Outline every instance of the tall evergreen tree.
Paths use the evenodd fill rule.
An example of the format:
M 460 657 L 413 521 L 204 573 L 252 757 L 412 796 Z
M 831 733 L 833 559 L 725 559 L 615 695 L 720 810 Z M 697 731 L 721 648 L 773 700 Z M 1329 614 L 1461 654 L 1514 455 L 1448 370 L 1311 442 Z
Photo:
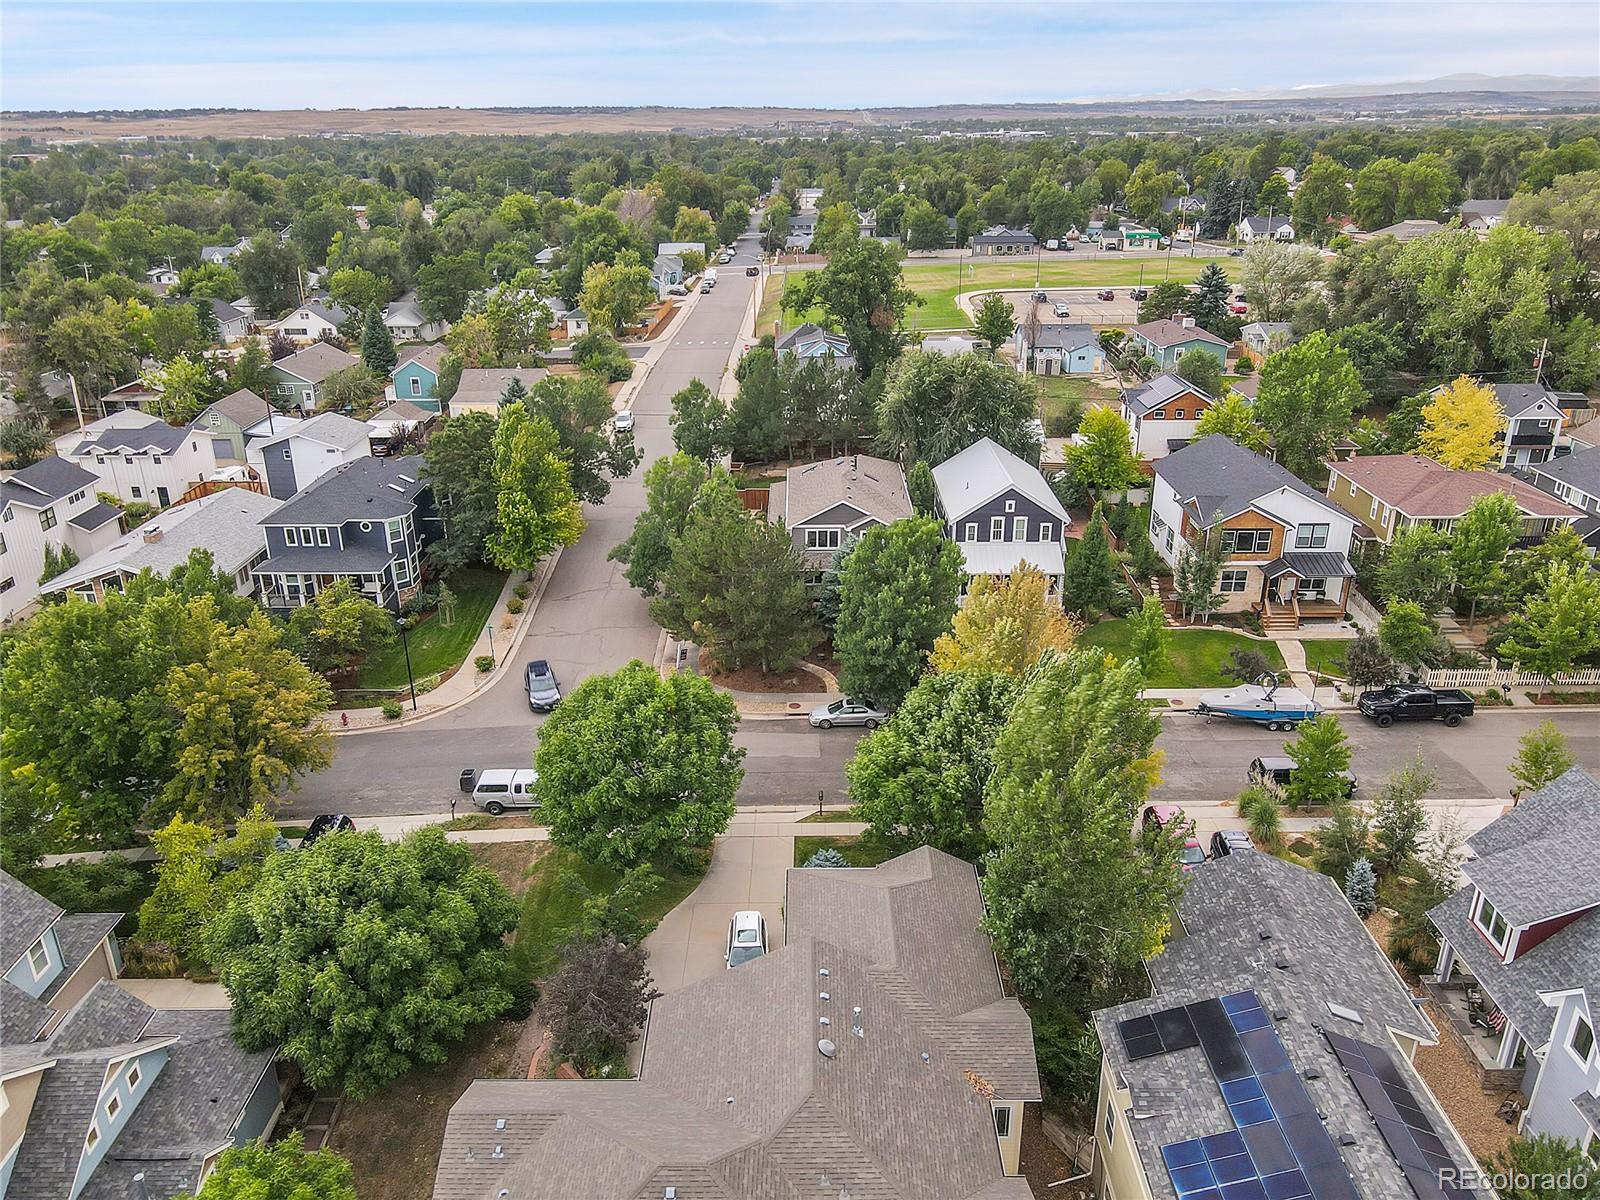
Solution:
M 1066 563 L 1063 588 L 1063 597 L 1066 607 L 1087 617 L 1096 616 L 1111 609 L 1118 593 L 1117 571 L 1111 554 L 1101 505 L 1096 503 L 1082 537 Z
M 367 309 L 362 331 L 360 353 L 362 363 L 379 376 L 387 378 L 394 369 L 397 362 L 397 351 L 392 338 L 383 321 L 382 312 L 375 303 Z

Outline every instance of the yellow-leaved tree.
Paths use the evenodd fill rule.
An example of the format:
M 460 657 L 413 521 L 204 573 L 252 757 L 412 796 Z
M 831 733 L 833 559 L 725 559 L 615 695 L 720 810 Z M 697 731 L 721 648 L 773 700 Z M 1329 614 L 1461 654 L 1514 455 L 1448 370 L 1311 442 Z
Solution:
M 950 632 L 937 637 L 930 659 L 931 669 L 941 672 L 960 670 L 996 671 L 1020 677 L 1049 649 L 1063 651 L 1070 647 L 1079 627 L 1062 611 L 1059 601 L 1047 596 L 1048 583 L 1041 571 L 1025 566 L 1006 579 L 981 575 L 972 583 L 966 605 L 955 613 Z
M 1423 425 L 1419 435 L 1419 449 L 1421 453 L 1452 469 L 1477 470 L 1488 466 L 1500 456 L 1495 438 L 1506 429 L 1506 422 L 1491 387 L 1464 375 L 1444 387 L 1422 411 Z

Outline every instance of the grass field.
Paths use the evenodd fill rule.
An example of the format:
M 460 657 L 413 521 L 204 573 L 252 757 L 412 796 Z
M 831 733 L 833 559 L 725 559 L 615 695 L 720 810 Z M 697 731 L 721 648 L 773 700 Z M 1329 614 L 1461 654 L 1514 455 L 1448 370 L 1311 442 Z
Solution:
M 1301 642 L 1307 661 L 1308 667 L 1314 672 L 1338 678 L 1344 678 L 1344 656 L 1353 639 L 1308 639 Z
M 1114 390 L 1100 386 L 1089 377 L 1058 376 L 1034 376 L 1042 392 L 1041 411 L 1048 436 L 1067 436 L 1065 432 L 1057 432 L 1060 427 L 1054 419 L 1062 414 L 1075 401 L 1085 410 L 1095 407 L 1118 407 L 1118 393 Z
M 813 853 L 825 848 L 832 848 L 841 853 L 850 867 L 873 867 L 893 856 L 893 852 L 876 841 L 853 836 L 799 836 L 795 838 L 794 855 L 794 866 L 803 866 Z
M 448 627 L 441 625 L 436 612 L 407 633 L 413 675 L 418 679 L 444 671 L 460 663 L 476 641 L 505 582 L 504 572 L 468 567 L 446 580 L 457 601 L 454 623 Z M 357 670 L 355 684 L 359 689 L 398 689 L 407 686 L 405 648 L 398 636 L 394 642 L 369 656 Z
M 1169 631 L 1169 665 L 1148 682 L 1154 688 L 1223 687 L 1235 682 L 1221 674 L 1220 669 L 1234 648 L 1250 648 L 1262 652 L 1275 669 L 1283 670 L 1284 664 L 1281 653 L 1274 643 L 1247 638 L 1227 630 L 1213 629 L 1176 629 Z M 1079 644 L 1099 647 L 1125 658 L 1130 656 L 1131 626 L 1125 618 L 1101 622 L 1087 629 L 1079 638 Z

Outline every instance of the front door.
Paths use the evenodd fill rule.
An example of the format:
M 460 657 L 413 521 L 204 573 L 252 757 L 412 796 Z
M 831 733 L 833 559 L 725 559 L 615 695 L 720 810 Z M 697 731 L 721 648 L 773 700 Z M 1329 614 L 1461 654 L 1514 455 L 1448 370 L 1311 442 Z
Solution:
M 170 498 L 168 488 L 159 486 L 156 489 L 158 506 L 164 508 L 170 504 Z

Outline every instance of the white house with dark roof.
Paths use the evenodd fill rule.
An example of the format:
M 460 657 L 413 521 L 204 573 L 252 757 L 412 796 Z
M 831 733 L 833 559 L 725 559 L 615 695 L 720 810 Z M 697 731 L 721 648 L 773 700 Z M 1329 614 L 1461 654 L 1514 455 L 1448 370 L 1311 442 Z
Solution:
M 268 328 L 294 341 L 309 343 L 329 335 L 336 335 L 341 327 L 359 314 L 327 299 L 308 299 L 293 310 L 286 316 Z
M 1587 544 L 1600 550 L 1600 447 L 1587 447 L 1525 468 L 1526 478 L 1535 486 L 1585 514 L 1574 525 Z
M 108 418 L 88 424 L 65 457 L 94 474 L 98 480 L 96 490 L 129 502 L 143 502 L 162 508 L 179 500 L 191 486 L 211 477 L 218 467 L 213 435 L 202 426 L 174 427 L 149 414 L 140 414 L 140 423 L 130 424 L 125 416 L 119 420 Z
M 1600 1027 L 1600 874 L 1593 869 L 1600 851 L 1600 782 L 1576 767 L 1545 787 L 1520 801 L 1466 841 L 1469 857 L 1462 867 L 1465 885 L 1429 914 L 1441 938 L 1436 974 L 1423 981 L 1446 1012 L 1486 1084 L 1519 1088 L 1530 1100 L 1521 1127 L 1526 1134 L 1550 1133 L 1593 1147 L 1600 1136 L 1600 1063 L 1596 1057 L 1596 1029 Z M 1475 1015 L 1489 1025 L 1487 1032 L 1472 1021 Z
M 1011 229 L 1003 224 L 986 228 L 970 237 L 969 244 L 974 255 L 995 257 L 1034 254 L 1038 244 L 1036 238 L 1028 228 Z
M 1064 571 L 1064 538 L 1071 519 L 1038 470 L 989 438 L 983 438 L 931 470 L 948 537 L 961 549 L 967 580 L 980 576 L 1007 577 L 1024 565 L 1040 571 L 1049 582 L 1052 595 L 1058 594 Z
M 213 316 L 217 322 L 220 341 L 225 344 L 238 340 L 247 334 L 252 323 L 250 314 L 227 302 L 213 298 L 208 301 Z
M 1145 962 L 1151 996 L 1093 1014 L 1103 1057 L 1095 1116 L 1092 1194 L 1100 1200 L 1224 1200 L 1227 1196 L 1337 1200 L 1486 1200 L 1491 1194 L 1472 1186 L 1440 1188 L 1476 1169 L 1476 1160 L 1412 1061 L 1416 1047 L 1436 1045 L 1439 1035 L 1333 880 L 1262 852 L 1244 851 L 1201 865 L 1188 878 L 1173 930 L 1161 952 Z
M 477 1080 L 450 1111 L 434 1184 L 433 1200 L 631 1200 L 666 1197 L 765 1200 L 851 1196 L 884 1200 L 1029 1200 L 1029 1184 L 1018 1175 L 1023 1111 L 1042 1097 L 1028 1015 L 1004 990 L 991 947 L 980 929 L 983 907 L 973 866 L 925 846 L 868 870 L 790 869 L 784 898 L 785 944 L 758 958 L 655 999 L 651 1007 L 637 1079 Z
M 1120 397 L 1121 413 L 1129 428 L 1134 452 L 1141 460 L 1152 461 L 1164 457 L 1188 444 L 1193 438 L 1200 416 L 1216 403 L 1215 398 L 1171 372 L 1158 375 L 1143 385 L 1123 390 Z
M 1284 242 L 1294 241 L 1295 231 L 1288 217 L 1280 215 L 1257 215 L 1247 217 L 1235 227 L 1239 239 L 1248 244 L 1260 239 L 1268 239 Z
M 70 548 L 81 560 L 113 541 L 120 532 L 120 508 L 96 498 L 97 479 L 92 473 L 61 458 L 52 455 L 22 469 L 0 477 L 0 622 L 9 622 L 32 611 L 40 592 L 39 577 L 44 569 L 47 548 Z
M 285 433 L 251 440 L 246 451 L 246 461 L 265 480 L 270 495 L 281 500 L 290 498 L 340 466 L 369 455 L 371 430 L 367 423 L 328 411 L 293 425 Z
M 855 359 L 850 349 L 848 340 L 841 334 L 808 322 L 776 338 L 774 344 L 775 353 L 781 355 L 789 354 L 801 359 L 827 359 L 837 366 L 855 367 Z
M 851 455 L 787 468 L 784 480 L 769 489 L 767 519 L 782 522 L 792 537 L 794 546 L 814 573 L 811 582 L 817 582 L 839 548 L 871 529 L 911 516 L 912 508 L 903 471 L 897 462 L 865 455 Z
M 1555 391 L 1536 383 L 1496 383 L 1491 385 L 1498 406 L 1507 424 L 1501 436 L 1500 467 L 1521 469 L 1546 462 L 1565 451 L 1570 444 L 1566 429 L 1570 414 L 1588 408 L 1587 398 L 1583 393 Z M 1439 385 L 1431 394 L 1436 396 L 1446 385 Z
M 433 319 L 422 311 L 415 290 L 411 290 L 390 303 L 384 310 L 383 322 L 395 343 L 436 343 L 449 329 L 448 322 Z

